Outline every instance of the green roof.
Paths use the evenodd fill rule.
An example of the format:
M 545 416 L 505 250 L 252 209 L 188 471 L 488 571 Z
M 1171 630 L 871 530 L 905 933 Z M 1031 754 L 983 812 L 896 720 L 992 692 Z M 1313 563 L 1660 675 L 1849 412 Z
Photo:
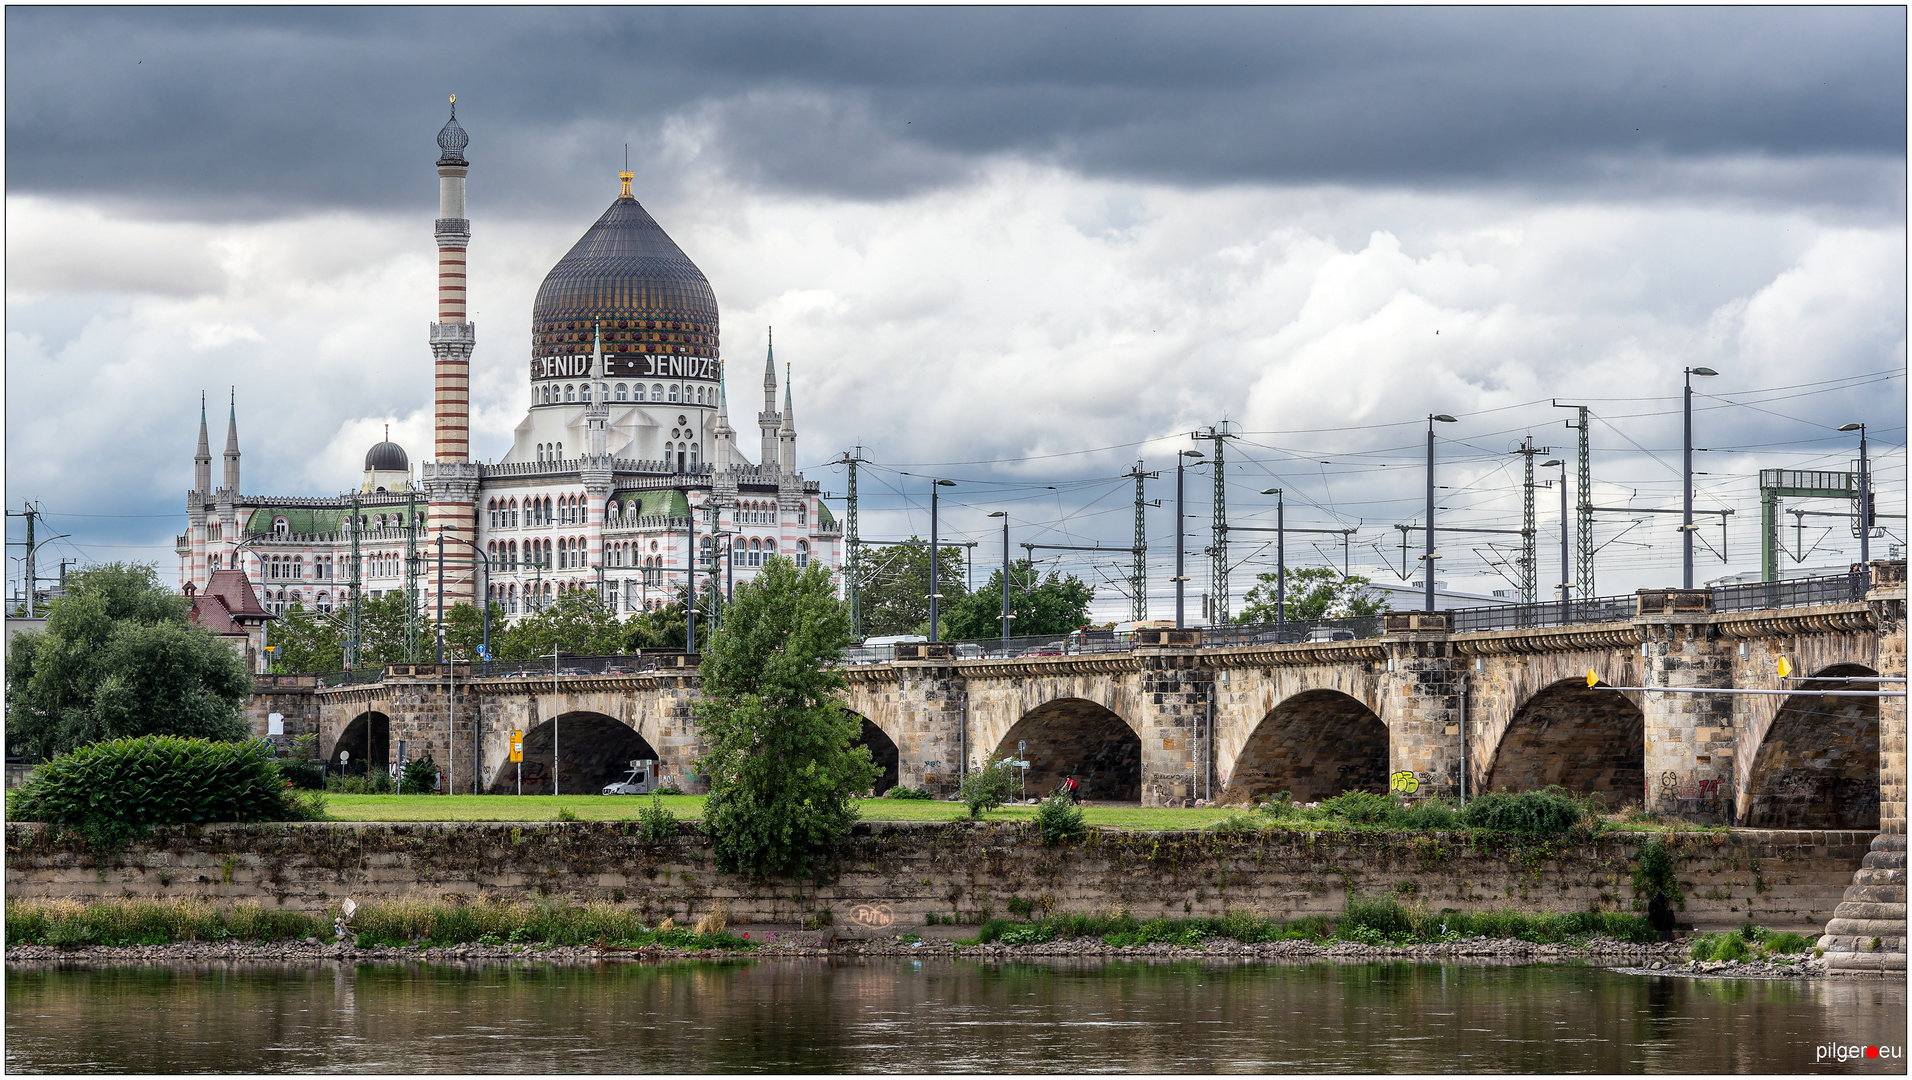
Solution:
M 636 506 L 635 516 L 644 517 L 664 515 L 680 518 L 689 516 L 690 510 L 688 501 L 684 492 L 676 490 L 651 490 L 647 491 L 621 493 L 612 500 L 621 516 L 627 517 L 632 516 L 629 507 Z
M 827 527 L 834 524 L 835 520 L 825 503 L 820 498 L 817 504 L 818 508 L 818 521 L 820 526 Z
M 266 506 L 255 510 L 247 522 L 246 531 L 250 533 L 272 533 L 275 519 L 282 517 L 287 520 L 289 532 L 293 534 L 330 534 L 348 529 L 349 508 L 320 509 L 308 508 L 277 508 Z M 389 524 L 402 528 L 405 512 L 402 507 L 397 509 L 361 508 L 361 516 L 368 520 L 367 528 L 374 527 L 379 513 L 385 514 Z M 421 507 L 419 512 L 422 520 L 426 511 Z

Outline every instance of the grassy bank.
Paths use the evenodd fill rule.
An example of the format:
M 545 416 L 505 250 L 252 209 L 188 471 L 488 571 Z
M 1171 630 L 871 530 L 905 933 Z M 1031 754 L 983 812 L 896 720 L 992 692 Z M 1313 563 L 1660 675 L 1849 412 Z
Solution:
M 1649 943 L 1657 937 L 1641 917 L 1622 913 L 1424 912 L 1387 898 L 1355 898 L 1339 916 L 1317 915 L 1286 922 L 1239 910 L 1223 917 L 1140 921 L 1127 913 L 1054 915 L 1026 920 L 995 918 L 982 924 L 971 944 L 1032 945 L 1087 937 L 1115 946 L 1163 943 L 1194 947 L 1213 937 L 1251 943 L 1292 940 L 1392 945 L 1451 942 L 1482 936 L 1552 944 L 1602 935 L 1626 942 Z M 646 926 L 635 909 L 599 902 L 487 903 L 460 904 L 404 901 L 358 906 L 348 927 L 348 938 L 360 947 L 477 944 L 656 946 L 675 949 L 752 949 L 754 945 L 727 931 L 722 916 L 704 915 L 694 927 Z M 183 942 L 333 940 L 336 909 L 321 915 L 266 909 L 252 902 L 224 906 L 201 898 L 81 903 L 70 901 L 9 901 L 6 905 L 6 938 L 12 944 L 128 946 Z M 1773 935 L 1753 928 L 1705 938 L 1710 956 L 1714 938 L 1770 943 L 1766 951 L 1780 951 L 1798 935 Z
M 1346 941 L 1378 946 L 1454 942 L 1474 937 L 1505 938 L 1545 944 L 1601 936 L 1643 945 L 1659 939 L 1650 926 L 1638 915 L 1611 912 L 1533 913 L 1505 910 L 1492 912 L 1426 911 L 1401 905 L 1390 896 L 1375 899 L 1355 897 L 1340 916 L 1317 915 L 1286 922 L 1237 911 L 1220 918 L 1138 920 L 1127 914 L 1050 916 L 1023 921 L 998 917 L 982 923 L 974 942 L 1019 945 L 1090 937 L 1112 946 L 1163 943 L 1195 947 L 1208 938 L 1224 938 L 1246 943 L 1298 940 L 1325 944 Z
M 636 910 L 606 903 L 476 904 L 455 905 L 417 901 L 359 905 L 346 930 L 357 947 L 424 945 L 489 944 L 656 946 L 677 949 L 751 949 L 753 945 L 727 932 L 721 918 L 704 917 L 695 927 L 645 926 Z M 72 901 L 7 901 L 5 935 L 11 944 L 132 946 L 204 941 L 334 940 L 336 909 L 323 915 L 265 909 L 254 902 L 223 906 L 203 899 L 162 899 L 83 904 Z

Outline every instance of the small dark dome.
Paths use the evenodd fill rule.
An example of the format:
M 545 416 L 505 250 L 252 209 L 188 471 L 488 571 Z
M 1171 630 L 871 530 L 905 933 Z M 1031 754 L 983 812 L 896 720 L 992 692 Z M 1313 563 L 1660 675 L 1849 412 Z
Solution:
M 382 441 L 368 450 L 365 460 L 365 471 L 398 472 L 409 472 L 409 462 L 407 453 L 399 445 L 389 441 Z
M 461 152 L 468 144 L 468 135 L 456 121 L 454 97 L 451 109 L 451 117 L 437 136 L 437 142 L 443 152 L 437 164 L 446 165 L 468 165 Z

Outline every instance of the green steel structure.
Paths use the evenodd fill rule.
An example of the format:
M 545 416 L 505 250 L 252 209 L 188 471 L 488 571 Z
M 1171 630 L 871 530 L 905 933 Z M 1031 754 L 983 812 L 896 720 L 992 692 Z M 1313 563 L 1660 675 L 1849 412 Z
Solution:
M 1762 582 L 1778 581 L 1779 499 L 1815 498 L 1853 501 L 1855 521 L 1860 511 L 1860 476 L 1855 472 L 1837 471 L 1769 469 L 1759 471 L 1761 514 Z

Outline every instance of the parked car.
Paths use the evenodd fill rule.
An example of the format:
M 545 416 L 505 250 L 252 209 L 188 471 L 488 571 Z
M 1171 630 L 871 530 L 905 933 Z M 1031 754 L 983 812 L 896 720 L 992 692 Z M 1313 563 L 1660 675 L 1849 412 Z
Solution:
M 1305 640 L 1310 643 L 1350 641 L 1356 640 L 1356 636 L 1353 631 L 1341 628 L 1317 627 L 1310 631 Z
M 983 646 L 978 643 L 956 643 L 954 650 L 955 658 L 959 660 L 979 660 L 985 658 L 986 652 Z

